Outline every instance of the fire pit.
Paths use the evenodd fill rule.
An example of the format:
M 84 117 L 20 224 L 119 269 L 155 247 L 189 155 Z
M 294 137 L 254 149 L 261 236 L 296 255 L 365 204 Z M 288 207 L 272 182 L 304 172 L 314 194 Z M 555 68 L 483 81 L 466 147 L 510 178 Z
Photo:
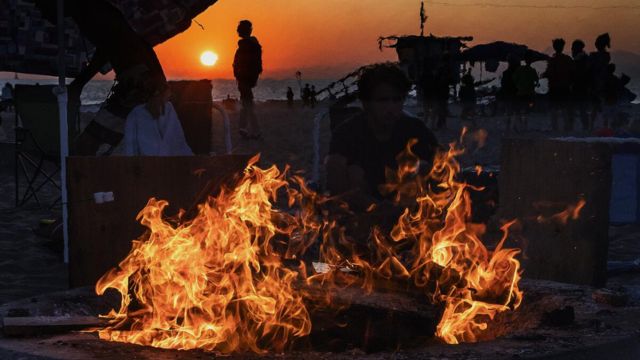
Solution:
M 471 223 L 471 204 L 466 184 L 458 181 L 459 165 L 454 161 L 460 150 L 453 147 L 439 154 L 429 175 L 420 174 L 418 158 L 411 152 L 411 142 L 399 159 L 399 171 L 388 174 L 389 183 L 382 189 L 396 198 L 392 208 L 370 206 L 365 215 L 353 214 L 341 200 L 327 197 L 308 188 L 302 178 L 273 167 L 265 170 L 256 167 L 257 158 L 252 159 L 236 187 L 209 198 L 195 213 L 164 218 L 165 201 L 152 199 L 137 217 L 148 230 L 133 246 L 127 257 L 99 280 L 94 289 L 102 298 L 84 289 L 33 299 L 31 303 L 11 304 L 3 308 L 5 334 L 19 335 L 58 330 L 68 331 L 75 317 L 107 314 L 85 332 L 39 338 L 2 339 L 0 347 L 13 351 L 69 357 L 120 358 L 144 354 L 152 358 L 173 357 L 177 349 L 181 358 L 199 358 L 212 352 L 245 358 L 251 353 L 263 356 L 320 358 L 386 356 L 413 358 L 446 357 L 451 358 L 533 356 L 578 346 L 625 339 L 637 335 L 638 308 L 627 309 L 624 316 L 595 303 L 603 300 L 587 287 L 540 281 L 520 281 L 519 250 L 506 247 L 514 220 L 503 224 L 493 247 L 488 248 L 480 239 L 486 235 L 486 226 Z M 636 294 L 626 296 L 631 305 L 637 304 Z

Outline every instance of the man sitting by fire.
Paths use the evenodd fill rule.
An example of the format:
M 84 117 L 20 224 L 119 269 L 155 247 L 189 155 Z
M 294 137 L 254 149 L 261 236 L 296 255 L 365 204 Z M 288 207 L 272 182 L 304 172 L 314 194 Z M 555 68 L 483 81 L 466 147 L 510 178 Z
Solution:
M 327 180 L 327 187 L 332 194 L 339 195 L 348 202 L 353 210 L 361 211 L 384 199 L 382 187 L 387 181 L 385 169 L 397 169 L 398 165 L 396 158 L 407 146 L 411 138 L 418 141 L 412 148 L 413 153 L 421 159 L 421 173 L 426 173 L 430 170 L 438 145 L 437 139 L 422 121 L 403 112 L 403 105 L 411 84 L 403 72 L 394 64 L 387 63 L 373 65 L 363 70 L 358 81 L 358 97 L 362 104 L 363 111 L 342 122 L 333 132 L 328 156 L 326 160 Z

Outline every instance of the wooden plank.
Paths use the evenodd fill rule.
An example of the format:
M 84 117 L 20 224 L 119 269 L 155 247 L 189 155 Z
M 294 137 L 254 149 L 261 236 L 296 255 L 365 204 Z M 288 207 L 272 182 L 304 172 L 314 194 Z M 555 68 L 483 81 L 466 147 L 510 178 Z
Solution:
M 130 250 L 132 241 L 140 236 L 145 230 L 135 219 L 151 197 L 168 200 L 170 205 L 166 212 L 167 215 L 176 214 L 178 210 L 192 208 L 197 196 L 202 197 L 202 189 L 209 188 L 214 194 L 223 184 L 231 185 L 233 177 L 244 169 L 250 156 L 238 155 L 228 156 L 160 157 L 70 157 L 68 163 L 69 219 L 70 250 L 69 277 L 71 287 L 94 285 L 98 278 L 124 258 Z M 97 205 L 91 200 L 94 193 L 112 191 L 116 201 Z
M 614 148 L 609 144 L 602 142 L 580 142 L 543 139 L 511 139 L 503 141 L 501 173 L 499 181 L 500 191 L 500 219 L 519 219 L 523 222 L 522 232 L 525 242 L 509 245 L 524 248 L 523 260 L 524 276 L 532 278 L 601 286 L 606 282 L 610 196 L 611 192 L 611 159 Z M 546 218 L 565 209 L 568 205 L 577 203 L 580 198 L 587 201 L 578 220 L 571 220 L 565 225 L 552 221 L 538 221 L 539 216 Z
M 34 317 L 3 317 L 3 334 L 6 336 L 30 336 L 46 334 L 63 333 L 71 331 L 75 331 L 99 326 L 103 323 L 99 318 L 92 316 L 36 316 Z

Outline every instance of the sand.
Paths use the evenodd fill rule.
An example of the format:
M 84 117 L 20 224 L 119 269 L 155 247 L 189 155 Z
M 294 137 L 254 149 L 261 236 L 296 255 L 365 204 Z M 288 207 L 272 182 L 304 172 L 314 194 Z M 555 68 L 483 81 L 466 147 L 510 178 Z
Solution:
M 32 229 L 37 228 L 41 218 L 54 218 L 60 214 L 59 206 L 53 209 L 39 208 L 33 201 L 19 208 L 14 207 L 13 148 L 13 114 L 3 113 L 0 135 L 0 239 L 0 303 L 67 288 L 66 270 L 61 255 L 48 245 L 49 240 L 36 236 Z M 288 163 L 293 170 L 303 170 L 308 178 L 314 178 L 314 159 L 320 163 L 328 151 L 330 134 L 328 118 L 321 115 L 327 112 L 327 103 L 321 103 L 314 109 L 304 108 L 297 104 L 291 110 L 282 100 L 257 104 L 257 112 L 262 128 L 263 140 L 245 140 L 238 135 L 237 128 L 238 111 L 230 112 L 233 148 L 236 153 L 261 153 L 261 166 L 278 165 L 281 169 Z M 506 136 L 513 136 L 533 138 L 567 136 L 581 137 L 590 135 L 577 131 L 567 134 L 548 131 L 550 120 L 546 114 L 532 114 L 530 120 L 531 130 L 515 134 L 508 134 L 503 131 L 503 117 L 477 119 L 477 127 L 470 130 L 463 140 L 469 151 L 459 159 L 464 166 L 482 165 L 487 166 L 499 166 L 501 141 Z M 640 231 L 637 227 L 616 228 L 612 235 L 612 259 L 628 260 L 632 253 L 636 257 L 640 256 L 640 250 L 635 240 Z M 453 116 L 448 119 L 448 129 L 436 133 L 440 143 L 446 144 L 459 139 L 463 122 Z M 224 154 L 223 127 L 221 117 L 215 115 L 212 152 Z M 316 117 L 319 120 L 319 157 L 314 157 L 313 131 Z M 45 204 L 52 202 L 58 195 L 54 188 L 48 188 L 43 198 Z M 321 186 L 324 173 L 319 166 L 318 181 Z M 633 110 L 632 118 L 639 119 L 637 105 Z M 416 107 L 409 106 L 408 111 L 416 113 Z M 454 115 L 459 111 L 456 107 L 451 107 Z

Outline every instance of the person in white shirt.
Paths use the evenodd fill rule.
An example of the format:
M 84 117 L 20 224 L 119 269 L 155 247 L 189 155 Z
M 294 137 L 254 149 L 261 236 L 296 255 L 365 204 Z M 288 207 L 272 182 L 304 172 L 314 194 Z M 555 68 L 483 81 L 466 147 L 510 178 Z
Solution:
M 182 127 L 174 108 L 169 100 L 170 92 L 167 83 L 163 82 L 151 96 L 148 101 L 135 107 L 127 116 L 124 134 L 124 155 L 129 156 L 185 156 L 194 155 L 186 141 Z

